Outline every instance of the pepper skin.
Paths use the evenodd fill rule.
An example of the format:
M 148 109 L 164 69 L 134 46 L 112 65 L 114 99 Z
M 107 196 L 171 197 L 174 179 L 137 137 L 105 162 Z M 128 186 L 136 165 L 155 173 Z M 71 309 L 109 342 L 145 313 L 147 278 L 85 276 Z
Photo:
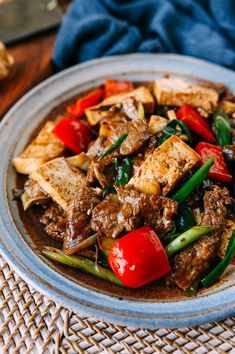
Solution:
M 85 113 L 85 109 L 97 104 L 98 103 L 102 100 L 104 94 L 104 90 L 101 88 L 100 89 L 90 92 L 89 94 L 84 97 L 79 98 L 75 103 L 70 105 L 66 107 L 67 110 L 72 116 L 77 118 L 81 116 Z
M 54 134 L 59 138 L 60 138 L 66 147 L 76 154 L 78 154 L 84 150 L 88 145 L 92 139 L 92 135 L 90 130 L 85 124 L 80 121 L 76 119 L 69 118 L 65 118 L 58 122 L 53 131 Z
M 208 121 L 200 115 L 198 111 L 192 107 L 186 104 L 184 104 L 176 113 L 177 118 L 182 121 L 186 123 L 190 129 L 192 131 L 203 138 L 206 141 L 211 143 L 215 143 L 217 141 L 216 140 L 210 129 L 210 127 Z
M 128 287 L 133 288 L 138 288 L 171 272 L 171 267 L 165 251 L 155 231 L 149 226 L 144 226 L 124 236 L 114 244 L 109 253 L 108 260 L 109 265 L 118 278 Z
M 230 183 L 232 180 L 232 176 L 229 171 L 226 164 L 225 159 L 223 155 L 223 149 L 222 147 L 203 142 L 200 142 L 196 147 L 195 149 L 197 153 L 201 156 L 201 159 L 200 164 L 202 164 L 209 159 L 209 158 L 214 157 L 214 163 L 210 169 L 208 176 L 210 178 L 217 181 Z
M 133 84 L 132 82 L 123 80 L 106 80 L 106 81 L 104 89 L 104 96 L 105 98 L 113 95 L 117 95 L 117 94 L 131 91 L 134 89 Z

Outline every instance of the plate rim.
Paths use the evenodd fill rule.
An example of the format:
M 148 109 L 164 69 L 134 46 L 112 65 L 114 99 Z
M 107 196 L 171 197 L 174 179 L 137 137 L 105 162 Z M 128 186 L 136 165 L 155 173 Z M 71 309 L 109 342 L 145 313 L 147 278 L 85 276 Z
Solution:
M 2 235 L 0 237 L 0 249 L 3 256 L 7 261 L 20 276 L 44 294 L 50 297 L 55 301 L 60 303 L 64 306 L 80 313 L 99 318 L 124 325 L 129 325 L 137 327 L 156 328 L 162 327 L 173 328 L 181 326 L 196 325 L 215 320 L 220 320 L 224 318 L 235 314 L 235 304 L 231 302 L 223 305 L 220 309 L 217 305 L 216 308 L 206 312 L 206 309 L 201 315 L 197 314 L 195 318 L 195 313 L 182 313 L 176 318 L 169 315 L 157 317 L 155 313 L 153 318 L 149 317 L 145 318 L 139 315 L 139 317 L 130 317 L 131 313 L 124 316 L 119 313 L 105 312 L 101 309 L 97 309 L 91 308 L 89 304 L 74 304 L 70 307 L 68 301 L 66 302 L 61 295 L 57 294 L 50 288 L 49 284 L 38 284 L 37 279 L 34 274 L 30 274 L 25 270 L 23 266 L 5 246 L 1 239 Z M 184 62 L 189 65 L 202 65 L 210 70 L 212 70 L 232 76 L 235 83 L 235 73 L 229 69 L 221 67 L 217 64 L 213 64 L 203 60 L 181 55 L 171 54 L 156 54 L 144 53 L 142 54 L 130 54 L 114 56 L 96 59 L 80 64 L 74 66 L 56 74 L 40 83 L 23 96 L 7 113 L 2 120 L 0 124 L 0 136 L 11 116 L 31 97 L 42 89 L 51 85 L 55 82 L 74 72 L 101 64 L 110 63 L 120 60 L 138 60 L 151 57 L 169 61 Z M 122 300 L 121 302 L 116 298 L 112 298 L 111 306 L 118 302 L 120 306 L 122 303 L 130 304 L 130 300 Z M 0 217 L 0 232 L 7 231 L 2 224 L 2 214 Z M 104 299 L 112 297 L 103 294 Z M 229 289 L 233 291 L 233 295 L 235 295 L 235 289 Z M 141 301 L 146 307 L 146 302 Z M 58 273 L 54 271 L 56 277 Z M 22 242 L 25 239 L 21 238 Z M 35 254 L 33 255 L 37 258 Z

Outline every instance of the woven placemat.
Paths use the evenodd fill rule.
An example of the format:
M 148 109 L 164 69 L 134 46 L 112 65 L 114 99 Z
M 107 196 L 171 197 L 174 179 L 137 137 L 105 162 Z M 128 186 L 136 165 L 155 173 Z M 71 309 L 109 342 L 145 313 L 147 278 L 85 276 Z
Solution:
M 222 322 L 216 322 L 195 327 L 181 328 L 176 330 L 164 329 L 149 330 L 124 327 L 78 315 L 66 309 L 35 290 L 17 275 L 0 255 L 0 354 L 11 353 L 93 353 L 119 353 L 123 354 L 134 353 L 196 353 L 200 354 L 209 353 L 235 353 L 235 316 Z

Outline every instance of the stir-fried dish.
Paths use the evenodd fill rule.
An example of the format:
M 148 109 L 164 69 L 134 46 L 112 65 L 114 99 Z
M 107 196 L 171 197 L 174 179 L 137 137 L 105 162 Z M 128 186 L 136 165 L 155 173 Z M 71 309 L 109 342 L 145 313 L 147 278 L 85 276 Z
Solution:
M 121 287 L 138 288 L 158 279 L 163 284 L 176 286 L 184 292 L 190 289 L 195 293 L 200 289 L 210 287 L 220 278 L 231 262 L 235 251 L 234 169 L 235 163 L 235 99 L 223 85 L 204 82 L 194 83 L 175 78 L 165 77 L 150 83 L 136 84 L 128 81 L 108 80 L 101 86 L 81 95 L 56 116 L 46 120 L 38 133 L 21 154 L 13 160 L 17 172 L 26 176 L 23 190 L 20 197 L 24 211 L 41 209 L 41 216 L 38 222 L 43 226 L 48 237 L 57 240 L 57 247 L 48 246 L 47 241 L 37 249 L 40 254 L 54 261 L 83 271 Z

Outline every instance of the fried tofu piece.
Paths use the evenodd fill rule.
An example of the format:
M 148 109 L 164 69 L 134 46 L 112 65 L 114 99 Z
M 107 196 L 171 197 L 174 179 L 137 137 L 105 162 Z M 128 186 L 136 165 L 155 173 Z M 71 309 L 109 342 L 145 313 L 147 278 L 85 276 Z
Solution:
M 84 173 L 77 168 L 73 165 L 68 162 L 64 157 L 60 157 L 50 161 L 44 164 L 31 174 L 31 179 L 37 183 L 46 194 L 47 194 L 58 204 L 67 212 L 70 201 L 76 197 L 79 190 L 84 185 L 86 181 Z
M 110 106 L 121 103 L 122 101 L 128 97 L 132 97 L 136 99 L 136 101 L 140 102 L 144 105 L 145 112 L 150 113 L 152 113 L 154 109 L 154 99 L 149 91 L 146 87 L 142 86 L 134 90 L 126 93 L 120 93 L 120 94 L 108 97 L 101 102 L 100 104 L 87 108 L 85 111 L 86 116 L 90 124 L 91 125 L 95 125 L 100 122 L 103 118 L 107 118 L 109 114 L 108 110 L 102 110 L 102 107 L 109 106 Z
M 31 174 L 44 163 L 57 157 L 62 154 L 65 149 L 64 145 L 52 132 L 56 124 L 55 122 L 51 121 L 47 121 L 39 133 L 36 137 L 26 148 L 19 156 L 14 158 L 13 161 L 14 166 L 17 172 L 23 174 Z
M 185 81 L 181 79 L 166 78 L 164 79 L 160 79 L 155 81 L 154 86 L 154 94 L 156 98 L 159 105 L 182 106 L 180 105 L 186 104 L 190 105 L 196 108 L 200 108 L 204 110 L 208 113 L 212 113 L 218 105 L 218 101 L 219 95 L 217 91 L 211 88 L 204 87 Z
M 136 174 L 132 177 L 127 186 L 127 188 L 132 188 L 141 191 L 143 186 L 155 182 L 159 183 L 161 190 L 163 196 L 167 195 L 174 187 L 178 180 L 183 176 L 200 160 L 200 156 L 195 151 L 176 136 L 172 136 L 156 149 L 154 151 L 142 164 L 139 168 Z

